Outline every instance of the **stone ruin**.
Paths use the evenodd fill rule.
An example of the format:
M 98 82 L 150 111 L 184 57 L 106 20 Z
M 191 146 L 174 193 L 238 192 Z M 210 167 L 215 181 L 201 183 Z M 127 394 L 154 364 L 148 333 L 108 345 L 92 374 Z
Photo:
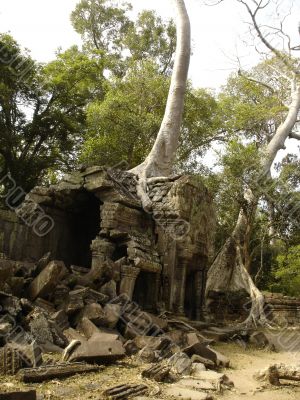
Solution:
M 51 252 L 50 260 L 61 260 L 74 276 L 80 275 L 81 283 L 98 290 L 104 285 L 117 295 L 125 293 L 144 310 L 152 312 L 170 311 L 175 314 L 197 320 L 201 319 L 204 300 L 206 274 L 213 245 L 215 221 L 212 199 L 204 185 L 193 176 L 156 180 L 149 184 L 149 195 L 153 202 L 153 212 L 145 213 L 136 194 L 136 182 L 132 174 L 100 167 L 93 167 L 66 175 L 59 184 L 48 187 L 35 187 L 14 214 L 6 211 L 0 211 L 0 251 L 12 260 L 35 263 L 46 253 Z M 62 283 L 51 296 L 56 297 L 59 291 L 68 290 Z M 41 218 L 39 225 L 36 224 L 41 210 L 48 218 Z

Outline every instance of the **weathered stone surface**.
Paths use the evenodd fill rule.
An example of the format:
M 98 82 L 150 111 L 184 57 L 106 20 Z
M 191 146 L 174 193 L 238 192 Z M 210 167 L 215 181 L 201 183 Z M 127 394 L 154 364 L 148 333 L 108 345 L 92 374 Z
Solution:
M 100 366 L 90 365 L 83 363 L 69 363 L 65 364 L 61 364 L 49 365 L 42 366 L 38 368 L 30 368 L 22 369 L 18 372 L 17 377 L 19 380 L 25 383 L 37 383 L 53 379 L 59 379 L 69 377 L 78 374 L 82 373 L 97 372 L 104 368 Z
M 105 314 L 101 305 L 97 303 L 90 303 L 92 304 L 87 304 L 83 309 L 78 315 L 78 320 L 83 319 L 81 318 L 86 318 L 88 319 L 96 325 L 101 325 L 105 317 Z
M 79 333 L 79 332 L 72 328 L 69 328 L 63 331 L 64 334 L 70 343 L 73 340 L 77 340 L 82 341 L 80 342 L 86 341 L 86 337 L 83 335 Z
M 13 214 L 0 211 L 0 231 L 4 232 L 0 239 L 0 251 L 17 260 L 33 259 L 37 269 L 28 275 L 28 279 L 34 278 L 29 287 L 29 296 L 33 301 L 38 297 L 49 300 L 58 308 L 66 311 L 72 325 L 76 314 L 88 304 L 95 303 L 103 305 L 118 294 L 119 288 L 144 310 L 154 313 L 163 310 L 184 314 L 193 319 L 201 317 L 206 271 L 210 255 L 215 221 L 211 198 L 206 189 L 199 180 L 192 177 L 169 177 L 149 183 L 149 195 L 153 202 L 153 215 L 145 213 L 136 194 L 136 180 L 134 175 L 122 171 L 98 167 L 83 169 L 71 174 L 59 183 L 48 188 L 37 187 L 27 196 L 22 209 L 22 216 L 30 216 L 30 203 L 35 202 L 35 211 L 48 215 L 55 222 L 52 230 L 47 234 L 47 238 L 35 235 Z M 165 329 L 166 321 L 152 321 L 152 327 L 147 325 L 147 318 L 139 318 L 122 332 L 128 338 L 133 338 L 137 335 L 151 332 L 157 329 Z M 72 265 L 72 272 L 64 279 L 52 271 L 48 263 L 50 256 L 47 252 L 51 252 L 51 259 L 62 260 L 68 265 Z M 14 293 L 19 293 L 22 281 L 14 283 Z M 105 325 L 112 327 L 118 322 L 116 318 Z M 91 290 L 99 290 L 104 293 L 91 296 Z M 80 289 L 77 285 L 90 286 L 90 290 Z M 24 288 L 28 285 L 23 271 L 19 277 L 25 278 Z M 67 292 L 72 289 L 66 302 Z M 8 293 L 13 288 L 6 286 Z M 124 260 L 117 264 L 115 260 Z M 184 274 L 187 279 L 181 279 Z
M 92 336 L 88 341 L 81 344 L 71 355 L 69 359 L 70 362 L 79 361 L 83 361 L 91 363 L 101 363 L 105 364 L 107 363 L 111 363 L 123 358 L 125 355 L 125 350 L 123 346 L 121 341 L 115 340 L 110 341 L 101 339 L 101 334 L 96 336 Z
M 184 353 L 175 353 L 168 361 L 168 364 L 171 368 L 173 372 L 179 375 L 190 375 L 192 367 L 192 362 L 190 358 Z
M 10 314 L 12 317 L 16 317 L 22 312 L 22 308 L 21 303 L 19 298 L 3 292 L 0 292 L 0 300 L 1 310 L 2 312 Z
M 43 362 L 42 355 L 42 351 L 40 347 L 35 344 L 37 343 L 33 342 L 28 344 L 21 344 L 13 342 L 12 343 L 8 343 L 7 346 L 8 347 L 18 352 L 19 356 L 21 360 L 22 366 L 31 368 L 32 367 L 36 367 L 40 366 Z
M 6 345 L 6 346 L 0 348 L 0 375 L 15 375 L 22 367 L 22 359 L 18 351 Z
M 196 362 L 192 363 L 192 366 L 191 375 L 197 377 L 201 372 L 206 371 L 206 367 L 205 366 L 203 363 L 194 363 Z
M 146 394 L 149 388 L 145 385 L 131 385 L 123 384 L 125 385 L 120 385 L 110 389 L 107 390 L 102 394 L 106 397 L 113 400 L 122 399 L 126 399 L 135 395 L 139 395 Z
M 28 391 L 24 391 L 12 392 L 0 393 L 0 400 L 36 400 L 37 398 L 36 390 L 32 390 Z
M 39 297 L 43 297 L 49 295 L 54 289 L 58 282 L 59 282 L 69 273 L 62 261 L 51 261 L 34 280 L 31 284 L 28 290 L 29 299 L 33 300 Z
M 89 339 L 95 334 L 100 332 L 100 331 L 96 325 L 91 321 L 88 319 L 84 317 L 83 317 L 79 322 L 77 326 L 77 330 L 85 336 L 85 338 Z
M 170 375 L 171 368 L 165 365 L 161 364 L 154 364 L 154 365 L 147 369 L 142 372 L 142 377 L 149 378 L 147 379 L 152 379 L 158 382 L 173 382 L 173 380 Z

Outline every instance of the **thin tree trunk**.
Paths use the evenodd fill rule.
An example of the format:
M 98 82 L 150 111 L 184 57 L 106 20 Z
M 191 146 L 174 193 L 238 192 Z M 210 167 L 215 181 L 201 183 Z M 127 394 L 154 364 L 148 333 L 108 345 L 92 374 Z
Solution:
M 244 289 L 250 294 L 252 302 L 251 310 L 249 316 L 245 322 L 247 324 L 266 324 L 267 322 L 263 308 L 264 300 L 262 295 L 255 285 L 245 266 L 241 251 L 241 247 L 244 242 L 247 230 L 252 224 L 259 198 L 259 193 L 254 193 L 248 188 L 244 195 L 247 206 L 241 210 L 235 227 L 231 236 L 229 237 L 209 270 L 206 291 L 208 297 L 211 290 L 218 291 L 232 291 Z M 279 150 L 284 149 L 285 140 L 289 137 L 296 122 L 300 107 L 300 85 L 299 78 L 295 75 L 293 82 L 291 94 L 291 101 L 287 115 L 284 121 L 278 128 L 275 134 L 262 155 L 263 159 L 261 173 L 258 182 L 263 185 L 265 180 L 271 175 L 271 168 Z
M 151 202 L 147 195 L 147 178 L 163 176 L 168 176 L 171 174 L 178 143 L 184 107 L 184 99 L 186 88 L 190 58 L 190 44 L 191 40 L 190 23 L 184 0 L 173 0 L 174 5 L 177 12 L 176 26 L 177 28 L 177 41 L 174 67 L 164 117 L 155 142 L 152 149 L 143 163 L 134 168 L 130 171 L 138 176 L 139 180 L 138 187 L 138 193 L 145 209 L 151 208 Z

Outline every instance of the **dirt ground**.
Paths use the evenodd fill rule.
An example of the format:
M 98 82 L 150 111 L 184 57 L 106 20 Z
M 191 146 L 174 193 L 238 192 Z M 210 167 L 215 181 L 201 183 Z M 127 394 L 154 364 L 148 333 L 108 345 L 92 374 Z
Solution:
M 141 377 L 141 371 L 146 367 L 137 364 L 136 360 L 130 359 L 126 359 L 117 366 L 106 367 L 102 372 L 84 375 L 80 375 L 60 381 L 56 380 L 51 381 L 45 384 L 27 385 L 23 385 L 12 379 L 7 377 L 0 377 L 0 387 L 1 391 L 13 391 L 20 388 L 35 388 L 39 394 L 39 400 L 56 400 L 60 399 L 69 400 L 98 400 L 103 398 L 102 394 L 103 390 L 119 384 L 130 383 L 140 384 L 143 383 L 149 385 L 150 391 L 149 395 L 151 398 L 164 399 L 163 390 L 164 386 L 145 379 Z M 245 349 L 236 344 L 224 344 L 213 346 L 218 350 L 231 359 L 231 368 L 222 371 L 228 375 L 235 385 L 234 389 L 221 395 L 214 394 L 214 399 L 233 400 L 249 400 L 254 398 L 258 400 L 300 400 L 300 385 L 288 384 L 279 388 L 272 387 L 254 380 L 253 375 L 256 371 L 263 369 L 271 364 L 277 363 L 296 364 L 297 360 L 294 353 L 261 351 L 249 348 Z
M 222 371 L 234 382 L 235 386 L 233 391 L 227 392 L 221 396 L 216 396 L 216 399 L 231 400 L 248 400 L 252 399 L 261 400 L 300 400 L 300 384 L 291 383 L 277 388 L 257 381 L 253 378 L 253 374 L 258 371 L 265 368 L 271 364 L 279 363 L 292 364 L 300 364 L 300 360 L 295 352 L 282 352 L 278 353 L 262 350 L 244 349 L 235 344 L 223 344 L 217 346 L 218 350 L 222 352 L 231 359 L 232 368 Z

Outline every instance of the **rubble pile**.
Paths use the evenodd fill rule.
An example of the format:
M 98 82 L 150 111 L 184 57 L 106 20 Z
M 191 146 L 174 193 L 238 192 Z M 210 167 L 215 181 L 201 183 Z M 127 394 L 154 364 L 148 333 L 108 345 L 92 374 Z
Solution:
M 201 375 L 207 368 L 212 369 L 229 366 L 229 360 L 210 347 L 212 340 L 206 338 L 186 322 L 178 320 L 157 317 L 153 314 L 143 311 L 125 295 L 117 295 L 116 288 L 107 277 L 96 291 L 92 281 L 85 278 L 89 273 L 85 269 L 73 266 L 67 268 L 63 261 L 52 260 L 49 252 L 36 263 L 20 262 L 10 260 L 2 255 L 0 262 L 1 287 L 0 296 L 0 375 L 15 375 L 21 382 L 34 383 L 46 380 L 64 378 L 75 374 L 100 371 L 106 365 L 116 363 L 126 357 L 135 357 L 145 368 L 142 375 L 146 378 L 157 382 L 176 383 L 185 391 L 189 380 L 182 381 L 182 377 L 191 375 L 195 379 L 205 380 Z M 125 398 L 126 394 L 142 394 L 146 392 L 146 387 L 138 386 L 134 388 L 125 386 L 108 392 L 114 398 Z M 197 386 L 195 381 L 192 390 L 216 390 L 222 379 L 217 375 L 217 383 Z M 60 353 L 61 362 L 44 363 L 44 353 Z

